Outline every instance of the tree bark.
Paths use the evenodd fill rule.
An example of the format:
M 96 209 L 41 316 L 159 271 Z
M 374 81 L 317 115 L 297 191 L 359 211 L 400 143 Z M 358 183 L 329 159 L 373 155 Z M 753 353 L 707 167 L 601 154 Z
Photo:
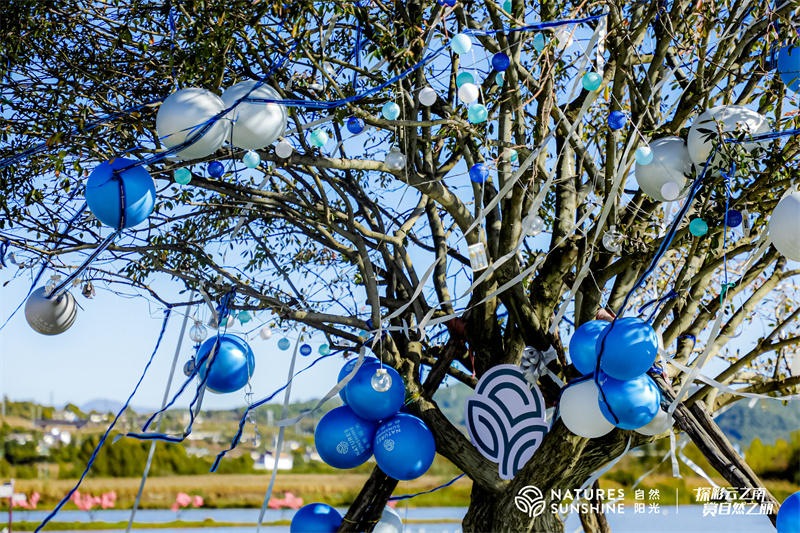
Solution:
M 597 506 L 598 512 L 589 511 L 585 513 L 580 511 L 579 515 L 580 521 L 583 527 L 584 533 L 611 533 L 610 527 L 602 509 L 602 502 L 599 497 L 599 482 L 595 481 L 592 486 L 592 498 L 588 501 L 591 506 Z
M 377 465 L 353 503 L 350 507 L 338 530 L 340 533 L 349 532 L 354 533 L 371 532 L 381 517 L 386 503 L 399 482 L 385 474 Z

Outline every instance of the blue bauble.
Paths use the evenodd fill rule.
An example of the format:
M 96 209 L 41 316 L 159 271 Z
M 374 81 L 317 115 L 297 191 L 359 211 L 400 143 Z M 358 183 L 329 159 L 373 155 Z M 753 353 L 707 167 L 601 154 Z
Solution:
M 121 228 L 128 228 L 136 226 L 146 220 L 153 210 L 155 205 L 156 194 L 155 183 L 147 171 L 141 166 L 136 166 L 122 172 L 115 171 L 137 163 L 135 161 L 123 158 L 116 158 L 98 165 L 90 174 L 85 187 L 85 198 L 89 208 L 96 218 L 105 225 L 115 228 L 120 228 L 122 201 L 122 194 L 124 194 L 124 220 Z
M 593 320 L 583 324 L 575 330 L 569 343 L 569 353 L 572 363 L 581 374 L 586 375 L 594 372 L 596 368 L 597 354 L 597 339 L 601 332 L 608 327 L 609 322 L 600 320 Z
M 247 168 L 254 169 L 261 163 L 261 159 L 259 155 L 256 151 L 250 150 L 243 155 L 242 159 L 243 163 Z
M 445 5 L 450 7 L 454 7 L 456 3 L 457 0 L 438 0 L 438 3 L 441 5 Z
M 382 114 L 384 118 L 391 121 L 395 120 L 399 117 L 401 110 L 398 104 L 391 102 L 386 102 L 382 108 Z
M 650 324 L 636 317 L 619 318 L 599 334 L 596 344 L 596 353 L 600 354 L 602 371 L 617 380 L 628 380 L 643 374 L 651 368 L 658 354 L 658 336 Z
M 400 413 L 380 425 L 374 441 L 376 462 L 383 472 L 396 480 L 411 480 L 422 476 L 430 467 L 434 459 L 436 450 L 434 438 L 431 432 L 422 420 L 410 414 Z
M 482 104 L 473 104 L 468 110 L 468 119 L 470 123 L 476 124 L 485 122 L 488 118 L 488 109 Z
M 311 354 L 312 350 L 311 346 L 308 344 L 304 344 L 300 346 L 300 352 L 302 356 L 307 356 Z
M 478 183 L 484 183 L 489 176 L 489 170 L 485 165 L 481 163 L 477 163 L 470 168 L 469 173 L 470 178 L 473 182 Z
M 318 503 L 313 503 L 304 506 L 296 512 L 291 522 L 290 529 L 290 533 L 335 533 L 339 528 L 342 521 L 342 515 L 332 507 L 326 504 Z
M 278 341 L 278 349 L 282 350 L 284 352 L 290 348 L 292 344 L 290 340 L 285 337 Z
M 776 523 L 777 533 L 800 533 L 800 492 L 796 492 L 785 499 L 778 512 Z
M 378 422 L 364 419 L 355 414 L 349 406 L 341 406 L 325 414 L 317 425 L 315 433 L 315 445 L 318 453 L 325 463 L 335 468 L 344 469 L 354 468 L 364 463 L 372 456 L 374 439 L 378 426 Z
M 777 70 L 784 84 L 791 90 L 795 92 L 800 91 L 800 48 L 796 47 L 783 47 L 778 54 Z
M 224 173 L 224 166 L 221 162 L 217 161 L 213 161 L 207 165 L 207 169 L 209 176 L 214 177 L 212 178 L 217 178 L 221 177 Z
M 215 393 L 229 393 L 242 389 L 253 375 L 255 364 L 255 359 L 252 350 L 244 340 L 232 334 L 221 334 L 205 341 L 201 346 L 196 357 L 196 361 L 201 361 L 198 371 L 201 380 L 208 376 L 206 383 L 208 390 Z M 217 347 L 216 352 L 212 360 L 212 351 Z M 211 361 L 210 372 L 207 370 Z
M 598 378 L 599 386 L 602 392 L 597 395 L 601 411 L 606 419 L 617 427 L 628 430 L 641 428 L 651 422 L 655 417 L 658 411 L 661 399 L 661 395 L 654 381 L 650 376 L 643 374 L 631 380 L 617 380 L 601 372 Z M 618 421 L 615 421 L 612 412 L 616 415 Z
M 733 228 L 737 227 L 742 224 L 743 216 L 741 212 L 735 209 L 729 209 L 726 214 L 725 220 L 726 226 Z
M 509 68 L 510 64 L 510 59 L 505 53 L 499 52 L 493 55 L 491 62 L 494 69 L 501 72 Z
M 337 379 L 337 383 L 341 381 L 352 371 L 355 366 L 357 362 L 357 357 L 347 362 L 341 369 L 338 375 Z M 363 358 L 362 367 L 370 363 L 379 363 L 378 358 L 367 356 Z M 346 387 L 340 390 L 339 394 L 344 403 L 347 404 L 348 402 L 346 394 Z
M 350 117 L 347 122 L 347 128 L 350 133 L 354 134 L 358 134 L 362 132 L 365 128 L 365 124 L 363 120 L 359 118 L 355 117 Z
M 367 365 L 362 365 L 357 372 L 346 386 L 346 395 L 348 404 L 356 414 L 365 419 L 377 421 L 389 418 L 398 413 L 405 400 L 405 388 L 403 380 L 397 372 L 392 368 L 384 365 L 383 367 L 391 378 L 392 382 L 389 390 L 382 392 L 376 391 L 373 387 L 371 381 L 377 370 L 381 368 L 380 364 L 371 363 Z
M 627 116 L 623 112 L 619 111 L 613 111 L 609 114 L 608 121 L 608 127 L 614 130 L 619 130 L 623 128 L 627 122 Z

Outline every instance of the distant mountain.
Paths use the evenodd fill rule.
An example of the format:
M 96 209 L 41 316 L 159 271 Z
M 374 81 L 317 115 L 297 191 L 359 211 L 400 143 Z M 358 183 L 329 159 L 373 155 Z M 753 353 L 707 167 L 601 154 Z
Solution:
M 776 440 L 789 440 L 790 433 L 800 430 L 800 402 L 791 401 L 784 405 L 779 401 L 773 400 L 758 401 L 751 409 L 749 405 L 749 400 L 745 399 L 738 402 L 715 419 L 718 424 L 731 441 L 740 443 L 746 448 L 756 436 L 766 445 L 774 444 Z

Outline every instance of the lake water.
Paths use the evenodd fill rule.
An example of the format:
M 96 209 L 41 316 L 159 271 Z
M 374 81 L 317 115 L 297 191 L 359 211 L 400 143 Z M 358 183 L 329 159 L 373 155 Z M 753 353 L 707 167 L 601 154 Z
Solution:
M 622 533 L 774 533 L 774 529 L 766 515 L 743 515 L 703 516 L 703 507 L 695 505 L 661 507 L 659 514 L 636 514 L 632 505 L 625 505 L 623 514 L 606 514 L 613 533 Z M 186 509 L 177 517 L 176 513 L 169 510 L 139 510 L 136 515 L 136 522 L 141 524 L 173 522 L 177 519 L 184 521 L 201 521 L 209 519 L 219 522 L 256 523 L 259 515 L 259 509 Z M 396 509 L 403 519 L 433 521 L 425 524 L 409 523 L 404 533 L 457 533 L 461 531 L 459 523 L 445 522 L 436 523 L 437 520 L 462 520 L 467 508 L 405 508 L 399 505 Z M 175 531 L 182 533 L 253 533 L 255 527 L 242 527 L 158 529 L 159 532 Z M 129 520 L 130 510 L 101 510 L 94 513 L 94 522 L 120 522 Z M 62 511 L 54 519 L 60 522 L 88 522 L 90 518 L 88 513 L 80 511 Z M 14 521 L 42 522 L 48 511 L 14 511 Z M 265 523 L 291 519 L 295 510 L 268 510 L 265 516 Z M 572 513 L 566 520 L 565 533 L 582 532 L 577 514 Z M 262 527 L 263 533 L 289 533 L 288 526 L 276 527 Z M 4 517 L 0 512 L 0 521 Z M 346 510 L 340 509 L 343 515 Z

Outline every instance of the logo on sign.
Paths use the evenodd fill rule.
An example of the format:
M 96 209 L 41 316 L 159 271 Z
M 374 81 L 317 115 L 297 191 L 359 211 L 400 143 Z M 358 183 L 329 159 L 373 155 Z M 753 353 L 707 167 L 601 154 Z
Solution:
M 522 488 L 515 497 L 514 502 L 516 507 L 522 512 L 532 518 L 540 515 L 544 512 L 546 504 L 543 496 L 540 490 L 534 486 L 530 485 Z

